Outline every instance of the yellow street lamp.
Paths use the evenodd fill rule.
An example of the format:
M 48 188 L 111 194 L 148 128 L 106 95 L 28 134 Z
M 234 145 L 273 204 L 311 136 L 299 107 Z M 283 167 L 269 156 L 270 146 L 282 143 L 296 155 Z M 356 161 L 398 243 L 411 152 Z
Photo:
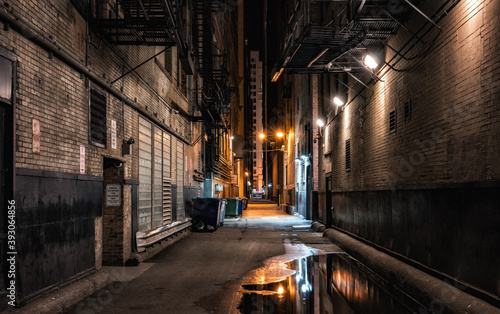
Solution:
M 265 134 L 264 133 L 260 133 L 259 136 L 262 140 L 263 139 L 265 138 Z

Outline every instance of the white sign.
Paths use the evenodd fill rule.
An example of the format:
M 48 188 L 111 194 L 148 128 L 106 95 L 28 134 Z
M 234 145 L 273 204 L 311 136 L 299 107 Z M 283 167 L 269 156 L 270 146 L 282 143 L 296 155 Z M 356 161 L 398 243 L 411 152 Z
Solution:
M 83 174 L 85 173 L 85 147 L 84 145 L 80 145 L 80 173 Z
M 121 206 L 121 185 L 117 184 L 107 184 L 106 187 L 106 206 Z
M 111 122 L 111 148 L 115 150 L 117 149 L 117 140 L 116 125 L 116 121 L 112 119 Z
M 32 121 L 32 130 L 33 134 L 32 149 L 33 153 L 38 154 L 40 154 L 40 123 L 38 119 L 33 118 Z

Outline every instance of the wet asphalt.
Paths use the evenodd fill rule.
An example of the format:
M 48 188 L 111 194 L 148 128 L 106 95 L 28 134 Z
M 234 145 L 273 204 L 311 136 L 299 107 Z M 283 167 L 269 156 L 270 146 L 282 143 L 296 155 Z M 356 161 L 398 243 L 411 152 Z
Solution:
M 275 204 L 259 202 L 249 204 L 242 217 L 225 219 L 224 225 L 214 232 L 195 232 L 168 247 L 151 259 L 141 263 L 135 267 L 103 267 L 111 275 L 112 281 L 108 286 L 74 306 L 67 313 L 177 313 L 181 314 L 206 313 L 238 313 L 242 295 L 242 283 L 254 280 L 265 281 L 279 275 L 280 270 L 263 272 L 259 270 L 269 262 L 280 258 L 284 261 L 311 254 L 311 250 L 335 251 L 339 249 L 320 233 L 314 232 L 310 228 L 311 222 L 297 216 L 288 215 Z

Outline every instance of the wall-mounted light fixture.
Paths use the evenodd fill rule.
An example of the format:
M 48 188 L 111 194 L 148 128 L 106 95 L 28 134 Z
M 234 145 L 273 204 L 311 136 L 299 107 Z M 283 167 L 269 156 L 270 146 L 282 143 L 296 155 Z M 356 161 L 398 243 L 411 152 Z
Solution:
M 263 139 L 265 138 L 265 134 L 264 133 L 260 133 L 259 136 L 262 140 Z
M 135 140 L 132 138 L 131 138 L 127 140 L 123 140 L 122 147 L 122 156 L 126 155 L 130 155 L 131 153 L 131 145 L 135 143 Z
M 322 128 L 325 124 L 324 120 L 322 118 L 318 118 L 316 122 L 318 126 L 318 127 Z
M 371 69 L 375 69 L 378 65 L 378 64 L 372 56 L 368 55 L 366 55 L 364 61 L 364 63 L 367 67 Z
M 333 99 L 334 104 L 338 105 L 336 106 L 341 106 L 345 103 L 338 97 L 334 97 L 334 101 Z

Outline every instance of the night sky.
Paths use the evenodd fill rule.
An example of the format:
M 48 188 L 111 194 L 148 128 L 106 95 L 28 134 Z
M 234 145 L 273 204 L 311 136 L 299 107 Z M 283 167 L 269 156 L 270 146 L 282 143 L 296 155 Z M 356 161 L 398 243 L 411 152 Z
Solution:
M 261 56 L 264 49 L 263 19 L 264 5 L 264 0 L 253 0 L 251 1 L 245 1 L 244 5 L 245 13 L 245 38 L 248 39 L 248 48 L 251 50 L 261 50 Z

